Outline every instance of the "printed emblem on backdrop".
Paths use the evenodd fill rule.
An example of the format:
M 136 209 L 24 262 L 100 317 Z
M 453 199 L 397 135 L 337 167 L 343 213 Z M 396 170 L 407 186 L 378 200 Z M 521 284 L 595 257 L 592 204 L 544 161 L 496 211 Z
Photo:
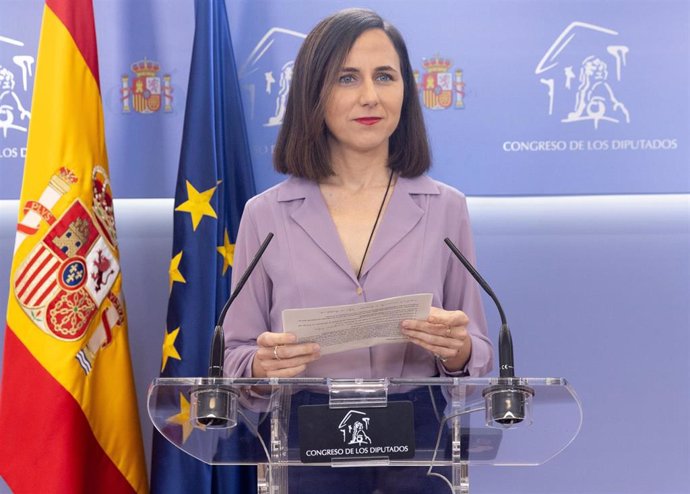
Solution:
M 172 106 L 173 98 L 172 93 L 171 76 L 167 73 L 161 78 L 158 74 L 161 66 L 156 62 L 145 58 L 132 64 L 130 68 L 134 75 L 130 81 L 130 75 L 126 74 L 121 77 L 121 91 L 122 113 L 129 113 L 133 110 L 138 113 L 147 114 L 157 113 L 162 107 L 164 112 L 172 112 Z
M 458 109 L 464 108 L 465 84 L 463 80 L 463 71 L 459 68 L 452 72 L 452 60 L 436 56 L 432 58 L 423 60 L 424 73 L 420 76 L 419 71 L 415 70 L 414 75 L 423 105 L 430 110 L 444 110 L 452 107 Z
M 624 72 L 630 47 L 621 43 L 618 32 L 609 28 L 581 22 L 574 22 L 565 28 L 546 51 L 535 70 L 541 84 L 545 86 L 547 98 L 548 114 L 557 116 L 564 123 L 586 122 L 590 120 L 596 130 L 601 121 L 616 123 L 630 123 L 630 114 L 625 102 L 617 94 L 624 80 Z
M 27 201 L 22 219 L 17 228 L 16 250 L 26 238 L 37 234 L 43 220 L 48 226 L 48 230 L 18 268 L 13 281 L 16 299 L 34 324 L 47 334 L 61 341 L 79 341 L 85 337 L 102 304 L 107 302 L 95 324 L 96 328 L 75 357 L 85 373 L 89 373 L 99 350 L 111 342 L 113 328 L 121 323 L 124 313 L 119 295 L 111 290 L 120 271 L 116 255 L 116 244 L 110 185 L 105 169 L 95 165 L 92 178 L 93 209 L 91 210 L 79 199 L 74 200 L 60 217 L 55 216 L 50 209 L 80 180 L 72 171 L 64 167 L 55 174 L 37 201 Z
M 306 35 L 297 31 L 276 27 L 272 27 L 256 44 L 239 71 L 239 76 L 246 98 L 249 103 L 248 114 L 250 120 L 259 120 L 264 127 L 274 127 L 282 124 L 285 112 L 287 97 L 291 83 L 294 65 L 294 59 Z
M 26 150 L 26 135 L 31 117 L 30 108 L 32 84 L 34 73 L 34 57 L 26 53 L 25 42 L 0 35 L 3 56 L 0 60 L 0 158 L 24 158 Z

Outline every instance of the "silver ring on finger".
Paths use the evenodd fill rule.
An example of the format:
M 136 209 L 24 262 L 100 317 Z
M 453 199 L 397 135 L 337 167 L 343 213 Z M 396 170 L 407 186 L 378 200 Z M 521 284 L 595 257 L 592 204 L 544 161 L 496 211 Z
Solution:
M 279 357 L 278 353 L 278 350 L 279 346 L 274 346 L 273 352 L 274 358 L 274 359 L 279 360 L 283 360 Z
M 448 358 L 441 357 L 439 354 L 435 354 L 436 359 L 440 361 L 441 363 L 445 363 L 448 359 Z

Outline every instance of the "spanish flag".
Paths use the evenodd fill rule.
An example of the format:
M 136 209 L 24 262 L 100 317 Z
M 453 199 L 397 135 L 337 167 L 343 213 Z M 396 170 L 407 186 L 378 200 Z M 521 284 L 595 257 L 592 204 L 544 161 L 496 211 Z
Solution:
M 127 335 L 125 309 L 104 134 L 92 0 L 46 0 L 40 38 L 25 167 L 10 284 L 0 400 L 0 473 L 15 493 L 100 493 L 147 492 L 147 481 Z

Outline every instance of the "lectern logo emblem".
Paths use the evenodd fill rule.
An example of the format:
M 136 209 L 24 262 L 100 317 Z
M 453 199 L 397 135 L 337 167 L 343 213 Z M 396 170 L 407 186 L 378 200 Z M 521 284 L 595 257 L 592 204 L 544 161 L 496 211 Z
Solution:
M 367 433 L 370 425 L 370 417 L 368 417 L 366 413 L 355 410 L 349 410 L 341 421 L 338 428 L 343 437 L 343 442 L 349 445 L 361 445 L 370 444 L 373 442 Z

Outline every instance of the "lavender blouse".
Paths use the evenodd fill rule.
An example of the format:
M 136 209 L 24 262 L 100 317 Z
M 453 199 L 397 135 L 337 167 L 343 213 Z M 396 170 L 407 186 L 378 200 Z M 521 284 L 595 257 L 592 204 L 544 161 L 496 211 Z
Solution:
M 464 372 L 472 376 L 482 376 L 491 370 L 493 355 L 478 286 L 442 241 L 448 236 L 473 263 L 475 256 L 465 196 L 456 189 L 425 176 L 412 179 L 399 178 L 371 245 L 359 281 L 353 271 L 318 186 L 315 182 L 293 177 L 251 199 L 246 205 L 240 226 L 234 254 L 233 281 L 235 285 L 268 233 L 273 232 L 275 236 L 244 288 L 232 305 L 224 321 L 226 348 L 225 370 L 226 376 L 251 377 L 251 365 L 258 335 L 265 331 L 282 332 L 281 314 L 284 309 L 315 307 L 357 303 L 414 293 L 433 293 L 432 305 L 449 310 L 463 310 L 471 320 L 468 328 L 472 341 L 472 354 Z M 351 378 L 426 377 L 449 374 L 430 352 L 411 343 L 390 344 L 326 355 L 308 365 L 303 377 L 346 377 Z

